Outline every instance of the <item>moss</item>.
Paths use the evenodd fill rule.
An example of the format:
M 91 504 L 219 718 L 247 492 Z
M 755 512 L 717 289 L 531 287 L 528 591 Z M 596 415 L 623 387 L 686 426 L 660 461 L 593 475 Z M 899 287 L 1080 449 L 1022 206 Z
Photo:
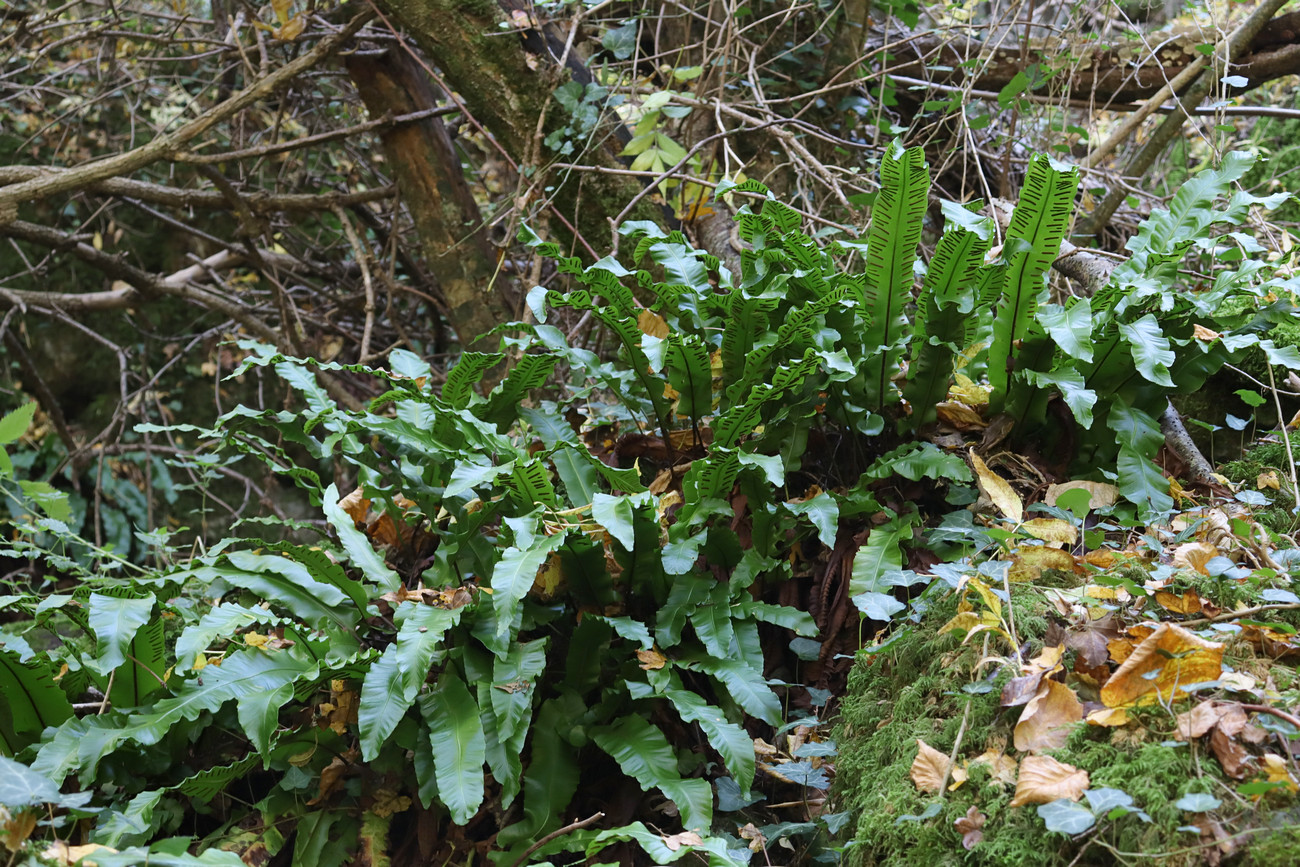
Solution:
M 962 646 L 957 635 L 938 635 L 938 629 L 956 613 L 956 599 L 942 601 L 890 654 L 859 658 L 851 675 L 837 736 L 840 751 L 837 767 L 839 808 L 856 812 L 847 863 L 858 865 L 1051 865 L 1116 863 L 1117 852 L 1165 853 L 1155 862 L 1165 865 L 1200 864 L 1197 837 L 1179 829 L 1192 818 L 1174 804 L 1187 793 L 1206 792 L 1220 795 L 1234 783 L 1223 778 L 1219 764 L 1192 745 L 1173 740 L 1173 715 L 1159 706 L 1142 714 L 1137 725 L 1114 729 L 1080 724 L 1055 758 L 1090 772 L 1091 788 L 1111 787 L 1127 792 L 1152 821 L 1133 815 L 1100 819 L 1097 831 L 1075 841 L 1063 834 L 1048 832 L 1035 807 L 1009 807 L 1013 789 L 996 782 L 982 766 L 973 765 L 969 781 L 943 798 L 917 791 L 909 775 L 919 739 L 945 754 L 952 752 L 959 736 L 958 756 L 967 759 L 1010 742 L 1019 708 L 1000 708 L 1001 687 L 1011 675 L 1006 669 L 988 681 L 972 675 L 984 658 L 1007 650 L 997 646 Z M 1021 640 L 1033 647 L 1046 627 L 1046 603 L 1026 585 L 1017 587 L 1013 607 Z M 967 852 L 953 823 L 975 806 L 986 818 L 981 842 Z M 1280 831 L 1269 844 L 1286 853 L 1299 843 Z M 918 816 L 937 803 L 939 814 L 923 820 L 904 818 Z

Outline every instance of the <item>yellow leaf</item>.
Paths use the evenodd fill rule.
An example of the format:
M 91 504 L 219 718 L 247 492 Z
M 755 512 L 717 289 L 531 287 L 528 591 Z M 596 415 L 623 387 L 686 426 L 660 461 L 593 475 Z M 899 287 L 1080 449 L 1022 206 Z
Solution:
M 96 251 L 102 251 L 103 247 L 103 238 L 101 233 L 97 231 L 92 235 L 92 245 Z
M 990 388 L 976 383 L 964 374 L 957 372 L 954 376 L 954 383 L 949 390 L 949 399 L 960 402 L 972 407 L 979 407 L 988 403 L 991 392 Z
M 271 0 L 272 9 L 281 26 L 289 22 L 289 12 L 293 5 L 293 0 Z
M 255 633 L 248 633 L 243 636 L 244 643 L 249 646 L 260 648 L 266 648 L 271 636 Z
M 1198 613 L 1202 608 L 1203 604 L 1200 595 L 1192 590 L 1186 591 L 1180 596 L 1164 590 L 1158 590 L 1155 594 L 1155 601 L 1166 609 L 1175 613 L 1187 615 Z
M 1021 528 L 1030 535 L 1046 542 L 1064 545 L 1073 545 L 1078 539 L 1078 530 L 1074 525 L 1061 519 L 1041 517 L 1029 520 L 1023 523 Z
M 1297 791 L 1297 785 L 1291 774 L 1288 766 L 1285 760 L 1278 756 L 1270 753 L 1263 756 L 1262 761 L 1267 777 L 1267 781 L 1273 783 L 1285 783 L 1287 790 L 1293 793 Z
M 1106 727 L 1118 727 L 1126 725 L 1129 721 L 1128 714 L 1126 708 L 1105 708 L 1093 711 L 1087 715 L 1086 720 L 1089 724 Z
M 1261 490 L 1266 489 L 1271 489 L 1276 491 L 1280 491 L 1280 480 L 1276 471 L 1271 470 L 1259 474 L 1257 478 L 1257 488 Z
M 1023 521 L 1023 505 L 1019 496 L 1005 480 L 991 471 L 977 453 L 972 448 L 969 453 L 974 470 L 975 469 L 980 487 L 1002 514 L 1018 525 Z
M 949 757 L 931 747 L 922 740 L 917 738 L 918 753 L 911 766 L 910 777 L 920 791 L 937 793 L 941 791 L 951 766 Z
M 1068 573 L 1075 571 L 1076 561 L 1072 554 L 1062 549 L 1040 546 L 1027 545 L 1016 548 L 1013 557 L 1013 564 L 1008 574 L 1009 580 L 1016 583 L 1036 580 L 1046 568 Z
M 1195 339 L 1208 342 L 1218 339 L 1222 335 L 1199 324 L 1194 324 L 1193 335 Z
M 1109 707 L 1130 706 L 1160 699 L 1165 701 L 1185 695 L 1177 691 L 1178 686 L 1216 680 L 1222 672 L 1223 644 L 1204 640 L 1178 625 L 1162 623 L 1133 650 L 1102 688 L 1101 701 Z
M 272 31 L 272 35 L 277 39 L 283 41 L 294 41 L 304 31 L 306 24 L 306 18 L 301 15 L 295 15 L 292 19 Z
M 1083 708 L 1077 696 L 1071 688 L 1057 681 L 1047 679 L 1042 682 L 1037 695 L 1026 704 L 1014 731 L 1014 743 L 1017 751 L 1032 752 L 1060 749 L 1064 747 L 1074 724 L 1083 718 Z
M 1089 777 L 1087 772 L 1047 756 L 1029 756 L 1022 761 L 1015 795 L 1010 803 L 1012 807 L 1034 804 L 1045 804 L 1062 798 L 1077 801 L 1089 787 Z

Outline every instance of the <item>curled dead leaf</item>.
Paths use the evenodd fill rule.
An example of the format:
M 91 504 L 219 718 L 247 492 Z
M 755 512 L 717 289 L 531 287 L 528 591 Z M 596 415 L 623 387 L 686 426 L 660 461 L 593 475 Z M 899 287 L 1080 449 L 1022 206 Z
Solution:
M 1101 699 L 1108 707 L 1128 706 L 1158 699 L 1166 701 L 1180 696 L 1178 686 L 1216 680 L 1222 672 L 1223 644 L 1207 641 L 1177 625 L 1162 623 L 1133 650 L 1102 688 Z
M 1089 787 L 1089 776 L 1087 772 L 1048 756 L 1029 756 L 1022 761 L 1015 795 L 1010 803 L 1012 807 L 1034 804 L 1045 804 L 1062 798 L 1077 801 Z
M 1026 704 L 1014 731 L 1014 742 L 1017 750 L 1031 752 L 1059 749 L 1064 747 L 1074 724 L 1083 718 L 1083 708 L 1077 696 L 1071 688 L 1063 683 L 1049 679 L 1043 682 L 1037 695 Z
M 676 851 L 683 846 L 696 846 L 703 845 L 703 840 L 699 834 L 693 831 L 685 831 L 662 838 L 665 845 L 672 851 Z
M 972 805 L 964 816 L 955 820 L 954 825 L 957 831 L 963 835 L 962 842 L 965 849 L 970 850 L 982 840 L 982 830 L 987 818 L 980 812 L 977 806 Z
M 930 746 L 921 739 L 917 739 L 918 753 L 911 766 L 910 777 L 920 791 L 937 793 L 942 791 L 951 767 L 949 757 Z
M 640 668 L 644 670 L 657 670 L 661 669 L 665 666 L 667 659 L 657 648 L 652 648 L 647 650 L 637 650 L 636 655 L 640 663 Z
M 971 449 L 969 453 L 973 469 L 975 470 L 980 487 L 1002 514 L 1017 524 L 1022 523 L 1024 515 L 1023 504 L 1020 497 L 1006 480 L 991 471 L 975 450 Z
M 1189 542 L 1175 548 L 1172 558 L 1172 563 L 1175 568 L 1192 570 L 1202 575 L 1208 575 L 1206 564 L 1212 559 L 1220 554 L 1219 550 L 1213 545 L 1206 542 Z

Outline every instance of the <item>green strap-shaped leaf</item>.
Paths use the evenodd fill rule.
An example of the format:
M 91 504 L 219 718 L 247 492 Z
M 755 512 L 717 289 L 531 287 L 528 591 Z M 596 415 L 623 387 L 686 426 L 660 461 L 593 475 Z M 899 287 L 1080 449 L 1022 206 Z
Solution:
M 445 609 L 427 605 L 404 604 L 400 606 L 396 615 L 399 629 L 395 642 L 397 666 L 402 675 L 404 696 L 412 702 L 424 682 L 435 659 L 442 657 L 445 633 L 459 622 L 463 608 Z
M 991 244 L 991 221 L 977 216 L 956 203 L 944 202 L 945 230 L 926 271 L 913 328 L 918 337 L 913 343 L 913 352 L 903 393 L 913 411 L 903 422 L 909 430 L 917 430 L 937 419 L 936 405 L 946 399 L 953 368 L 954 356 L 969 345 L 973 336 L 974 317 L 970 316 L 985 253 Z
M 707 831 L 712 821 L 712 792 L 708 782 L 698 779 L 683 779 L 677 769 L 677 758 L 667 739 L 661 731 L 639 716 L 629 714 L 612 725 L 593 730 L 592 738 L 600 748 L 616 760 L 625 774 L 636 781 L 645 790 L 657 788 L 677 805 L 685 828 Z
M 520 734 L 527 731 L 537 679 L 545 669 L 547 639 L 543 638 L 528 642 L 512 644 L 506 657 L 495 659 L 490 694 L 490 709 L 498 722 L 500 735 L 504 742 L 515 742 Z
M 913 269 L 921 233 L 930 181 L 922 148 L 903 149 L 899 142 L 893 141 L 881 158 L 881 189 L 872 211 L 865 271 L 866 280 L 864 307 L 869 321 L 861 339 L 867 354 L 862 372 L 871 406 L 877 410 L 891 400 L 892 386 L 889 381 L 898 368 L 902 345 L 910 334 L 904 308 L 912 299 Z
M 989 352 L 988 376 L 992 387 L 991 411 L 1000 412 L 1005 402 L 1011 373 L 1021 367 L 1017 362 L 1017 343 L 1024 338 L 1035 318 L 1039 296 L 1045 290 L 1045 274 L 1059 253 L 1059 246 L 1068 228 L 1079 177 L 1078 169 L 1060 164 L 1044 154 L 1033 157 L 1004 241 L 1005 277 L 1001 280 L 1002 296 L 995 312 L 992 341 Z
M 555 509 L 558 504 L 555 490 L 551 482 L 545 461 L 538 459 L 527 460 L 516 460 L 509 477 L 505 481 L 519 507 L 527 512 L 539 504 Z
M 304 565 L 315 580 L 335 586 L 346 595 L 356 607 L 360 615 L 364 616 L 369 600 L 365 586 L 349 576 L 341 565 L 330 558 L 322 549 L 283 542 L 267 544 L 266 550 L 278 552 Z M 401 520 L 394 514 L 393 521 Z
M 5 711 L 0 711 L 0 752 L 9 757 L 36 740 L 47 726 L 57 726 L 72 716 L 73 711 L 70 703 L 45 666 L 35 661 L 27 663 L 20 661 L 18 654 L 9 649 L 0 647 L 0 695 L 5 705 Z
M 568 533 L 559 533 L 554 536 L 537 538 L 525 551 L 514 547 L 507 548 L 493 569 L 490 585 L 492 589 L 493 608 L 497 618 L 496 635 L 504 635 L 510 628 L 520 602 L 532 587 L 538 571 L 552 552 L 563 543 Z
M 1134 322 L 1118 325 L 1121 336 L 1128 343 L 1137 370 L 1147 380 L 1168 388 L 1174 388 L 1174 383 L 1170 376 L 1169 367 L 1175 360 L 1175 354 L 1170 348 L 1169 339 L 1164 334 L 1159 323 L 1153 314 L 1147 314 Z
M 499 727 L 500 722 L 491 705 L 493 688 L 491 684 L 480 682 L 477 686 L 481 725 L 484 733 L 486 762 L 493 777 L 501 786 L 501 802 L 503 807 L 508 808 L 521 789 L 522 765 L 521 755 L 527 738 L 526 724 L 510 738 L 505 739 Z
M 667 690 L 665 694 L 684 721 L 698 723 L 711 744 L 723 758 L 723 762 L 743 793 L 748 793 L 755 774 L 755 753 L 753 740 L 743 728 L 727 720 L 725 715 L 720 709 L 710 705 L 695 693 L 681 688 L 681 682 L 674 673 L 675 688 Z
M 447 378 L 442 390 L 442 400 L 453 409 L 459 410 L 467 408 L 474 396 L 474 387 L 481 379 L 483 374 L 492 367 L 504 360 L 504 355 L 500 353 L 484 353 L 471 351 L 462 353 L 458 362 L 447 374 Z
M 669 383 L 679 394 L 677 414 L 696 420 L 712 412 L 712 374 L 709 350 L 702 341 L 691 335 L 673 333 L 669 335 L 665 366 Z
M 481 723 L 478 704 L 455 670 L 448 669 L 441 675 L 437 688 L 420 699 L 419 705 L 425 721 L 428 726 L 439 796 L 456 824 L 465 825 L 477 812 L 484 798 L 485 738 Z
M 562 737 L 562 732 L 572 724 L 567 713 L 558 700 L 553 699 L 541 704 L 532 732 L 529 764 L 523 778 L 523 819 L 498 833 L 497 844 L 503 847 L 526 847 L 552 829 L 560 827 L 565 810 L 572 799 L 578 783 L 580 766 L 573 749 Z
M 696 633 L 708 652 L 716 656 L 723 657 L 730 655 L 734 636 L 729 585 L 718 582 L 710 590 L 708 599 L 698 605 L 689 616 Z
M 139 628 L 149 621 L 155 601 L 152 596 L 133 598 L 129 596 L 106 595 L 97 592 L 90 595 L 88 621 L 96 637 L 97 653 L 94 660 L 89 660 L 86 664 L 105 676 L 125 662 L 131 642 Z
M 550 375 L 556 363 L 556 357 L 549 355 L 530 354 L 521 356 L 506 378 L 489 396 L 485 406 L 478 413 L 479 417 L 502 428 L 510 426 L 517 416 L 519 406 L 531 390 L 542 385 Z
M 251 753 L 245 757 L 229 764 L 208 768 L 191 775 L 171 789 L 204 804 L 221 793 L 229 783 L 237 779 L 241 779 L 258 764 L 259 755 Z
M 324 492 L 322 506 L 327 520 L 337 533 L 345 551 L 354 565 L 361 570 L 362 574 L 382 592 L 395 592 L 401 585 L 401 579 L 384 561 L 363 532 L 357 528 L 354 521 L 339 504 L 340 498 L 335 484 L 331 484 Z
M 175 647 L 176 661 L 175 671 L 182 674 L 188 673 L 192 668 L 199 654 L 208 649 L 217 638 L 232 638 L 240 630 L 256 624 L 267 624 L 274 625 L 282 622 L 282 618 L 265 608 L 248 608 L 232 603 L 222 603 L 204 614 L 197 623 L 186 627 L 176 641 Z
M 778 724 L 781 718 L 781 703 L 760 672 L 741 659 L 729 658 L 717 658 L 697 653 L 683 656 L 679 661 L 683 667 L 707 673 L 723 684 L 727 691 L 741 708 L 751 716 L 774 725 Z
M 358 712 L 359 739 L 363 760 L 371 761 L 378 756 L 381 748 L 413 703 L 415 696 L 408 691 L 398 661 L 398 647 L 395 643 L 388 646 L 381 657 L 370 666 L 363 681 Z

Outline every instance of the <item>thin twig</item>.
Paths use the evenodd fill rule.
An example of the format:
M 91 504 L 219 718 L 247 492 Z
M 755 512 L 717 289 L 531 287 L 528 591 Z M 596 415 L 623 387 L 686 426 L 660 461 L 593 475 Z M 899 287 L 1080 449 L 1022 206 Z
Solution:
M 512 867 L 521 867 L 531 854 L 553 840 L 565 834 L 587 827 L 603 818 L 605 814 L 600 811 L 585 819 L 569 824 L 546 835 L 533 844 L 513 863 Z

